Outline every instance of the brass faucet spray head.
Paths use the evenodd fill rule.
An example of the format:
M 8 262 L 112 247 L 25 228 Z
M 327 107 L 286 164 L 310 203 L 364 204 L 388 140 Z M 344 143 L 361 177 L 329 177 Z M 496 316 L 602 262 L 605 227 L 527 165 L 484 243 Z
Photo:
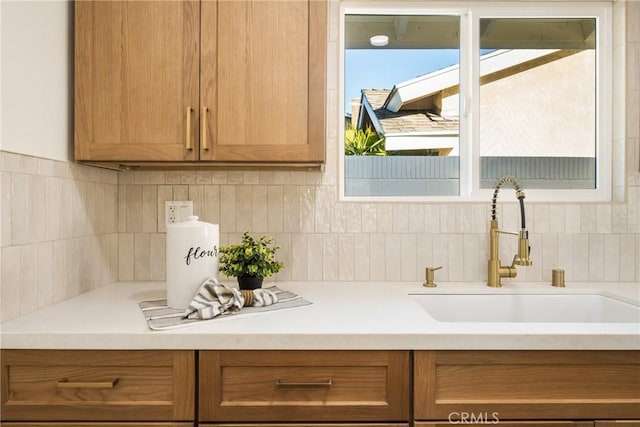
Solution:
M 514 264 L 522 266 L 531 266 L 532 262 L 530 258 L 530 248 L 528 236 L 528 232 L 525 226 L 525 218 L 524 203 L 525 195 L 523 190 L 516 191 L 516 196 L 520 203 L 521 213 L 521 228 L 519 235 L 518 251 L 517 255 L 514 259 Z
M 530 248 L 528 236 L 528 231 L 523 230 L 519 232 L 519 237 L 518 252 L 516 257 L 514 260 L 514 264 L 522 266 L 530 266 L 533 264 L 530 258 Z
M 521 188 L 518 180 L 512 176 L 504 176 L 497 181 L 492 198 L 491 213 L 490 244 L 490 258 L 488 264 L 488 278 L 487 285 L 491 287 L 501 287 L 501 277 L 508 277 L 512 278 L 517 276 L 516 265 L 527 266 L 532 265 L 528 235 L 526 228 L 524 202 L 525 195 Z M 512 233 L 499 230 L 496 214 L 496 210 L 497 198 L 500 187 L 506 183 L 512 184 L 516 191 L 516 196 L 519 201 L 520 206 L 521 226 L 519 233 Z M 518 251 L 514 257 L 511 266 L 502 266 L 498 257 L 499 253 L 499 244 L 498 233 L 515 234 L 519 236 Z

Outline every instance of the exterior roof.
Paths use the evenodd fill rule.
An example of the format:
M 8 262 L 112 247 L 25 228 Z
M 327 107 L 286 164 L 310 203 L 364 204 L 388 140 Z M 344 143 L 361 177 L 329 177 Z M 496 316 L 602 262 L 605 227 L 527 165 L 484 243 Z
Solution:
M 457 132 L 459 127 L 459 119 L 448 119 L 429 111 L 421 110 L 401 110 L 395 113 L 383 108 L 384 104 L 391 92 L 389 89 L 362 89 L 363 95 L 374 110 L 376 117 L 383 129 L 385 135 L 397 133 L 411 133 L 415 134 L 424 133 Z
M 444 91 L 450 91 L 450 95 L 458 92 L 459 65 L 454 65 L 397 84 L 391 89 L 362 89 L 363 98 L 362 103 L 364 107 L 368 104 L 372 109 L 368 112 L 376 130 L 386 135 L 402 133 L 415 134 L 432 134 L 457 132 L 459 128 L 459 117 L 442 117 L 441 112 L 428 109 L 412 109 L 414 101 L 443 94 Z M 554 49 L 525 50 L 502 49 L 481 56 L 481 78 L 482 84 L 514 74 L 533 67 L 575 54 L 578 51 Z

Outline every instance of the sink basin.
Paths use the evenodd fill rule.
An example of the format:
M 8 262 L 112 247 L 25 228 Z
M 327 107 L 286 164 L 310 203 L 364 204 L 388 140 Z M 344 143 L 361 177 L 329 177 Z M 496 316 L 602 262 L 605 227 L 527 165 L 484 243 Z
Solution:
M 627 322 L 640 323 L 640 307 L 600 294 L 415 294 L 409 296 L 415 301 L 435 320 L 445 322 L 553 322 L 598 323 Z

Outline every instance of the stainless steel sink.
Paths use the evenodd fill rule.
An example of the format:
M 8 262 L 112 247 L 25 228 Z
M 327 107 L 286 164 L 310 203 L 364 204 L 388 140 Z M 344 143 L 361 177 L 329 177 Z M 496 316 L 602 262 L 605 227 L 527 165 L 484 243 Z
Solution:
M 415 301 L 435 320 L 443 322 L 503 322 L 507 323 L 528 322 L 594 323 L 640 323 L 640 307 L 608 296 L 593 293 L 589 294 L 537 294 L 511 293 L 489 294 L 415 294 L 409 296 Z

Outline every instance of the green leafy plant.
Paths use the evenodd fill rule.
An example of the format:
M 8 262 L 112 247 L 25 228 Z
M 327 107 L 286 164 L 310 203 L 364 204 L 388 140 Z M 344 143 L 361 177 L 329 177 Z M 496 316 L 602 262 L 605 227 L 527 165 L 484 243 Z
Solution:
M 365 129 L 358 129 L 348 126 L 345 130 L 345 155 L 385 155 L 385 138 L 372 130 L 369 126 Z
M 258 239 L 254 239 L 246 230 L 240 244 L 224 246 L 219 249 L 219 271 L 230 277 L 232 276 L 239 277 L 245 275 L 264 278 L 276 273 L 285 267 L 283 263 L 275 259 L 275 253 L 281 247 L 272 245 L 273 238 L 262 236 Z

